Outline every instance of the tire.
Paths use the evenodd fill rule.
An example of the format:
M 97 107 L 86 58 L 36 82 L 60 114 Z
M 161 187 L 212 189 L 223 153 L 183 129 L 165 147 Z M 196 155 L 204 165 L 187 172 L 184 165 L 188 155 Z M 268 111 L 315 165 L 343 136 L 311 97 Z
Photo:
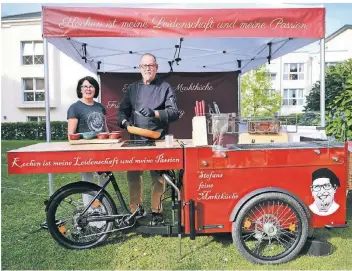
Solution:
M 54 195 L 47 209 L 47 223 L 48 229 L 51 235 L 58 244 L 66 248 L 73 249 L 86 249 L 94 247 L 105 241 L 108 236 L 108 233 L 102 233 L 113 229 L 114 225 L 114 221 L 106 222 L 108 221 L 88 222 L 80 224 L 79 220 L 76 219 L 83 210 L 84 206 L 82 196 L 82 194 L 86 194 L 92 196 L 96 195 L 100 189 L 100 187 L 94 184 L 80 182 L 80 185 L 73 183 L 61 188 L 58 194 Z M 97 198 L 99 206 L 98 205 L 99 210 L 98 213 L 88 214 L 88 210 L 85 214 L 87 216 L 98 216 L 102 211 L 104 215 L 117 215 L 116 206 L 111 197 L 105 190 Z M 77 235 L 88 232 L 88 235 L 84 237 L 92 237 L 91 240 L 82 241 L 77 239 Z M 60 210 L 67 211 L 71 205 L 74 206 L 72 212 L 68 211 L 68 215 L 62 220 Z M 73 229 L 68 231 L 65 227 L 70 226 L 70 221 L 73 225 Z M 60 205 L 66 204 L 65 208 L 59 208 Z M 80 205 L 76 203 L 82 200 L 82 204 Z M 96 210 L 94 206 L 90 208 Z M 78 207 L 74 205 L 79 205 Z
M 286 194 L 274 192 L 268 192 L 256 196 L 249 200 L 240 210 L 236 219 L 232 225 L 232 234 L 233 242 L 243 257 L 252 262 L 258 264 L 281 264 L 289 261 L 293 259 L 298 255 L 305 244 L 308 236 L 309 226 L 308 217 L 302 206 L 292 197 Z M 271 248 L 266 252 L 264 248 L 261 255 L 259 250 L 266 241 Z M 276 255 L 264 255 L 264 253 L 271 253 L 285 249 L 284 251 L 280 252 Z M 251 250 L 250 245 L 252 240 L 256 241 L 254 251 Z

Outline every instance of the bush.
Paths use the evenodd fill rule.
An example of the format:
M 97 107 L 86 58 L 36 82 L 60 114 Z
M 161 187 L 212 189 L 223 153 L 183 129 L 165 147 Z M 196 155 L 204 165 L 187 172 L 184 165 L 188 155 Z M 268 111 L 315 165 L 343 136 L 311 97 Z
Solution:
M 347 80 L 347 81 L 343 91 L 337 96 L 329 106 L 328 123 L 326 130 L 327 135 L 331 135 L 335 137 L 337 141 L 352 140 L 352 76 Z
M 305 113 L 290 114 L 286 116 L 280 116 L 278 117 L 279 119 L 282 123 L 282 125 L 296 125 L 296 122 L 298 126 L 320 126 L 320 113 L 308 112 L 303 112 Z
M 327 108 L 334 103 L 334 99 L 342 92 L 344 91 L 344 86 L 347 80 L 352 73 L 352 59 L 348 59 L 348 60 L 326 69 L 325 80 L 325 98 L 326 108 Z M 314 83 L 311 90 L 309 94 L 306 98 L 306 105 L 304 109 L 305 112 L 312 111 L 320 111 L 320 80 L 319 82 Z
M 1 139 L 4 140 L 46 140 L 46 122 L 12 122 L 8 123 L 1 123 Z M 67 140 L 67 121 L 51 121 L 51 140 Z

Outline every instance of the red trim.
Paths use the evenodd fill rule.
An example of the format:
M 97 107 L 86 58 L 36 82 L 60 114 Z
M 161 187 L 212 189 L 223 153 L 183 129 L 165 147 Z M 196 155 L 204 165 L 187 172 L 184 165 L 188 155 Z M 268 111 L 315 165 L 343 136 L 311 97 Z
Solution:
M 136 8 L 78 7 L 73 8 L 63 7 L 43 7 L 43 31 L 44 37 L 188 37 L 281 37 L 304 38 L 323 38 L 325 34 L 325 8 L 295 8 L 261 9 L 158 9 Z M 166 22 L 172 23 L 166 27 Z M 229 28 L 221 28 L 225 25 Z M 163 21 L 165 26 L 161 27 Z

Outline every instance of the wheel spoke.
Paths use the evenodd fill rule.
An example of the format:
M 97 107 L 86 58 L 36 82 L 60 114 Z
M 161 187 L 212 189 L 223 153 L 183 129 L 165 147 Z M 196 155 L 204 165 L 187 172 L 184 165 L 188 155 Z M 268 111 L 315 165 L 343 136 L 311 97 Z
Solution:
M 104 215 L 109 216 L 117 214 L 113 210 L 113 204 L 104 193 L 99 198 L 99 204 L 92 205 L 85 214 L 82 215 L 82 212 L 85 208 L 84 203 L 86 199 L 83 197 L 88 195 L 93 198 L 97 191 L 87 188 L 83 186 L 79 188 L 76 187 L 67 189 L 66 193 L 62 192 L 54 199 L 57 204 L 53 204 L 49 205 L 47 213 L 49 219 L 52 221 L 60 220 L 60 225 L 57 225 L 52 222 L 50 223 L 51 227 L 49 230 L 52 235 L 58 243 L 66 247 L 71 248 L 84 247 L 86 248 L 94 246 L 106 238 L 106 232 L 111 230 L 114 224 L 113 222 L 104 220 L 100 221 L 87 221 L 87 217 L 96 217 Z
M 254 236 L 256 232 L 254 232 L 249 234 L 245 237 L 244 242 L 245 242 L 249 240 L 251 236 L 252 238 Z
M 277 260 L 285 257 L 291 253 L 297 254 L 299 250 L 293 250 L 298 244 L 301 237 L 302 225 L 302 214 L 297 203 L 296 205 L 292 204 L 293 200 L 287 201 L 280 198 L 267 198 L 263 195 L 261 195 L 259 200 L 246 210 L 246 215 L 241 215 L 241 221 L 236 222 L 240 224 L 241 235 L 236 235 L 241 238 L 241 243 L 244 247 L 243 254 L 245 250 L 256 259 L 260 259 L 262 261 L 268 261 Z M 281 198 L 288 199 L 289 197 L 285 195 Z

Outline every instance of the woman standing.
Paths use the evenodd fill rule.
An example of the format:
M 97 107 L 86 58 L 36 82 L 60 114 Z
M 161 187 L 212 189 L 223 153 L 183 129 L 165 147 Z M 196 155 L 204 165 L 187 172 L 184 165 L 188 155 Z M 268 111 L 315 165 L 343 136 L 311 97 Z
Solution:
M 100 103 L 94 101 L 94 98 L 98 97 L 100 88 L 98 83 L 93 77 L 87 76 L 78 81 L 76 92 L 79 99 L 78 101 L 70 106 L 67 112 L 68 126 L 68 136 L 75 133 L 94 132 L 108 132 L 105 116 L 106 114 L 106 110 L 104 106 Z M 94 182 L 94 173 L 90 172 L 81 173 L 82 177 L 82 181 Z M 98 175 L 99 183 L 98 183 L 101 187 L 105 182 L 101 175 Z

